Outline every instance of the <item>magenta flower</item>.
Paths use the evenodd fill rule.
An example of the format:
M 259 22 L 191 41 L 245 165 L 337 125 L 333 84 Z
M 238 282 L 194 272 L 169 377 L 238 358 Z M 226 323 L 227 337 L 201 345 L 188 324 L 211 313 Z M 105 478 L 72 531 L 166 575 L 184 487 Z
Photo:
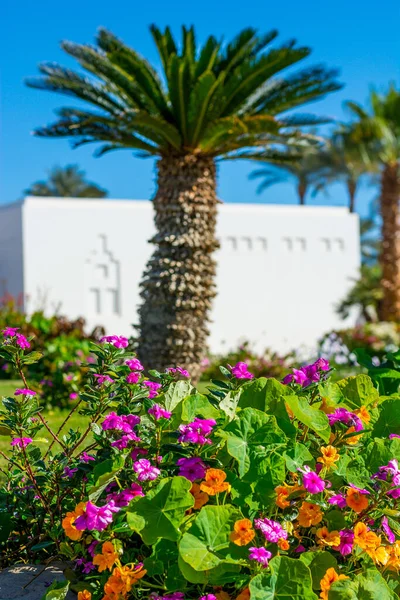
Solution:
M 117 492 L 112 493 L 107 496 L 107 501 L 113 500 L 116 506 L 120 508 L 124 508 L 129 504 L 132 499 L 138 496 L 144 496 L 142 488 L 138 483 L 132 483 L 130 488 Z
M 148 452 L 146 449 L 142 448 L 134 448 L 131 453 L 130 456 L 133 461 L 136 461 L 139 455 L 140 456 L 144 456 L 148 454 Z
M 93 374 L 93 378 L 94 376 L 97 380 L 98 385 L 102 385 L 107 382 L 108 383 L 114 383 L 114 381 L 110 376 L 101 374 Z
M 143 385 L 147 387 L 149 390 L 148 398 L 149 396 L 150 400 L 158 395 L 158 391 L 161 387 L 161 383 L 154 382 L 147 380 L 148 381 L 143 381 Z
M 66 466 L 64 469 L 64 477 L 72 478 L 74 475 L 78 470 L 77 468 L 71 468 Z
M 233 367 L 232 368 L 232 374 L 238 379 L 250 379 L 255 378 L 253 374 L 249 372 L 247 363 L 243 362 L 239 362 Z
M 285 385 L 293 382 L 303 386 L 304 387 L 309 384 L 307 384 L 308 379 L 306 373 L 301 369 L 292 369 L 293 373 L 294 374 L 288 374 L 282 381 Z
M 319 370 L 324 371 L 329 371 L 330 368 L 329 361 L 323 358 L 319 358 L 314 364 Z
M 343 424 L 354 426 L 355 431 L 359 431 L 363 430 L 363 426 L 362 422 L 358 416 L 344 408 L 338 408 L 331 414 L 327 415 L 329 422 L 330 427 L 337 422 L 345 423 Z
M 125 433 L 131 433 L 134 427 L 140 423 L 140 417 L 136 415 L 126 415 L 118 416 L 115 412 L 111 412 L 106 417 L 101 425 L 104 430 L 116 430 L 121 431 Z
M 10 443 L 11 446 L 16 446 L 20 448 L 24 448 L 29 444 L 33 442 L 32 438 L 28 437 L 21 437 L 23 438 L 16 437 L 15 439 L 14 437 Z
M 208 594 L 201 596 L 199 600 L 217 600 L 217 597 L 213 594 Z
M 299 554 L 305 552 L 306 550 L 306 548 L 302 545 L 301 544 L 299 545 L 295 548 L 294 552 Z
M 79 531 L 88 530 L 93 530 L 102 531 L 113 521 L 113 513 L 117 512 L 121 509 L 117 508 L 112 500 L 102 507 L 99 507 L 88 501 L 86 506 L 84 514 L 81 515 L 75 520 L 74 525 Z
M 27 388 L 18 388 L 14 393 L 15 396 L 23 395 L 26 396 L 35 396 L 36 394 L 36 392 Z
M 307 466 L 305 466 L 304 469 L 299 469 L 303 474 L 303 486 L 309 493 L 314 494 L 320 493 L 324 490 L 326 485 L 324 480 L 323 480 L 313 471 Z
M 400 435 L 398 434 L 393 433 L 389 435 L 389 439 L 391 439 L 400 438 Z
M 328 371 L 330 367 L 328 361 L 320 357 L 315 363 L 301 367 L 300 369 L 292 369 L 293 373 L 288 375 L 283 379 L 283 383 L 286 384 L 294 382 L 302 386 L 302 387 L 306 387 L 312 383 L 320 381 L 321 377 L 321 371 Z
M 134 384 L 138 383 L 139 380 L 141 375 L 139 372 L 131 372 L 127 375 L 126 380 L 126 382 L 129 384 Z
M 173 375 L 179 375 L 184 378 L 190 378 L 190 375 L 188 371 L 179 366 L 175 367 L 177 368 L 171 367 L 166 369 L 166 373 Z
M 100 542 L 96 540 L 93 540 L 88 547 L 87 550 L 90 555 L 93 558 L 96 552 L 95 551 L 97 546 Z
M 335 505 L 342 509 L 346 508 L 347 504 L 346 505 L 346 500 L 343 494 L 339 493 L 337 494 L 332 496 L 328 499 L 328 503 L 332 505 Z
M 172 415 L 172 412 L 167 411 L 158 404 L 154 404 L 151 408 L 148 409 L 148 413 L 152 415 L 153 415 L 154 419 L 157 421 L 162 418 L 166 419 L 170 419 Z
M 400 472 L 398 462 L 396 459 L 391 459 L 386 466 L 379 467 L 378 472 L 371 477 L 386 481 L 388 481 L 388 477 L 390 476 L 390 480 L 392 481 L 393 485 L 397 486 L 400 485 Z
M 393 499 L 397 499 L 400 498 L 400 487 L 399 487 L 391 490 L 387 491 L 386 495 L 387 495 L 393 498 Z
M 181 435 L 178 439 L 179 442 L 188 443 L 193 443 L 201 445 L 211 444 L 211 440 L 206 437 L 212 433 L 212 428 L 216 425 L 216 421 L 211 419 L 201 419 L 196 417 L 193 422 L 186 425 L 183 424 L 179 426 L 179 431 Z
M 14 328 L 15 327 L 6 327 L 2 332 L 5 338 L 6 337 L 14 337 L 19 329 L 18 327 Z
M 273 543 L 277 543 L 281 539 L 287 539 L 288 534 L 277 521 L 272 520 L 265 518 L 263 519 L 255 519 L 254 524 L 255 528 L 260 530 L 268 541 Z
M 389 525 L 387 516 L 384 516 L 381 522 L 382 528 L 386 535 L 389 542 L 389 543 L 393 544 L 396 540 L 395 536 Z
M 145 369 L 144 368 L 139 359 L 135 358 L 134 359 L 130 359 L 125 361 L 125 364 L 133 371 L 142 371 Z
M 88 463 L 91 461 L 95 461 L 95 457 L 92 456 L 86 453 L 88 452 L 85 451 L 84 450 L 80 456 L 80 462 Z
M 188 458 L 181 458 L 176 462 L 179 467 L 179 475 L 184 477 L 193 482 L 197 479 L 204 479 L 207 467 L 201 459 L 200 457 L 192 457 Z
M 16 333 L 16 344 L 22 349 L 29 349 L 31 345 L 30 344 L 24 335 Z
M 342 556 L 347 556 L 345 555 L 351 554 L 353 548 L 354 536 L 354 532 L 349 529 L 345 529 L 340 531 L 340 542 L 339 546 L 334 546 L 333 549 L 340 552 Z
M 150 481 L 156 479 L 160 475 L 161 471 L 156 467 L 152 466 L 149 460 L 145 459 L 140 459 L 134 463 L 133 466 L 134 471 L 137 473 L 139 481 Z
M 129 345 L 129 341 L 126 337 L 122 336 L 119 336 L 113 335 L 111 336 L 105 336 L 100 339 L 101 344 L 102 343 L 106 342 L 112 344 L 114 347 L 119 348 L 125 348 Z
M 257 548 L 259 547 L 250 547 L 249 550 L 249 558 L 250 560 L 254 560 L 261 564 L 264 567 L 268 567 L 268 562 L 271 557 L 272 557 L 272 553 L 267 550 L 263 547 Z
M 126 448 L 133 442 L 137 443 L 141 441 L 141 439 L 137 436 L 135 432 L 131 432 L 124 434 L 121 438 L 112 442 L 111 441 L 111 446 L 117 448 L 118 450 L 122 450 Z
M 73 401 L 74 400 L 78 399 L 79 396 L 78 393 L 74 392 L 71 392 L 69 395 L 69 399 Z

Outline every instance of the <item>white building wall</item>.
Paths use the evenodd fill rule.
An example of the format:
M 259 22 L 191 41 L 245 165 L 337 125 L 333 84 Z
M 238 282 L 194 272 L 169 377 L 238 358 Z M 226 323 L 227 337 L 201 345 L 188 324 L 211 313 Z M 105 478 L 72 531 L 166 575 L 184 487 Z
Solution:
M 0 298 L 4 296 L 7 292 L 15 297 L 22 293 L 24 288 L 23 279 L 23 248 L 22 225 L 22 203 L 19 202 L 5 206 L 0 206 Z
M 351 284 L 350 278 L 356 276 L 359 265 L 358 217 L 343 208 L 226 204 L 220 206 L 217 232 L 222 247 L 217 253 L 218 266 L 217 281 L 218 295 L 213 305 L 210 345 L 213 352 L 229 348 L 246 338 L 259 348 L 269 346 L 276 350 L 285 350 L 305 346 L 312 347 L 319 336 L 340 323 L 333 309 Z M 136 322 L 136 311 L 139 301 L 138 286 L 145 264 L 153 248 L 147 242 L 154 232 L 152 205 L 147 201 L 139 201 L 27 198 L 23 205 L 23 244 L 19 235 L 15 235 L 14 246 L 23 246 L 24 281 L 23 290 L 28 299 L 27 310 L 45 307 L 50 313 L 56 309 L 72 318 L 84 315 L 90 328 L 98 324 L 104 324 L 108 332 L 129 335 L 132 331 L 131 324 Z M 17 273 L 22 269 L 5 249 L 5 255 L 0 260 L 0 281 L 12 273 L 14 263 Z M 0 221 L 0 243 L 6 233 Z M 13 285 L 14 294 L 19 280 L 16 276 Z M 2 209 L 1 213 L 16 209 Z

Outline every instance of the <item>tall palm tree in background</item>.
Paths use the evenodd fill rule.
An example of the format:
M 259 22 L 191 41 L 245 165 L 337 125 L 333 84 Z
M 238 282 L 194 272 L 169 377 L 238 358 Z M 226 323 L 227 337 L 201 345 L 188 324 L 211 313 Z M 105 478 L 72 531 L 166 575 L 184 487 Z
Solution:
M 85 176 L 85 172 L 76 165 L 68 165 L 65 167 L 54 167 L 50 172 L 47 181 L 39 181 L 32 184 L 29 188 L 23 192 L 27 195 L 35 196 L 58 197 L 89 198 L 103 198 L 107 196 L 108 192 L 95 184 L 87 181 Z
M 289 147 L 299 148 L 309 139 L 298 128 L 315 124 L 319 120 L 305 115 L 284 116 L 286 112 L 319 98 L 340 87 L 335 80 L 337 73 L 320 66 L 309 67 L 285 76 L 281 72 L 309 56 L 311 50 L 292 41 L 278 47 L 270 47 L 277 36 L 276 30 L 259 37 L 254 29 L 245 29 L 226 46 L 211 35 L 202 46 L 196 43 L 194 28 L 184 29 L 180 48 L 167 27 L 163 33 L 153 25 L 151 31 L 160 56 L 162 72 L 158 73 L 146 60 L 108 31 L 101 29 L 96 39 L 97 47 L 63 41 L 62 48 L 77 60 L 86 73 L 81 74 L 52 63 L 39 66 L 43 77 L 29 80 L 28 86 L 61 93 L 90 103 L 92 108 L 61 108 L 56 123 L 36 130 L 38 136 L 76 138 L 75 146 L 95 142 L 103 142 L 96 155 L 119 149 L 135 149 L 143 156 L 158 156 L 156 193 L 153 199 L 157 233 L 151 241 L 157 246 L 147 265 L 141 287 L 139 354 L 146 366 L 161 369 L 178 363 L 191 370 L 195 378 L 200 372 L 200 361 L 206 349 L 208 315 L 215 292 L 214 282 L 215 268 L 213 253 L 218 245 L 215 234 L 217 207 L 216 184 L 216 159 L 258 158 L 262 155 L 276 159 L 286 154 Z
M 359 146 L 355 144 L 351 138 L 351 133 L 346 126 L 342 126 L 338 131 L 334 132 L 332 136 L 321 150 L 318 157 L 319 169 L 318 173 L 319 177 L 318 186 L 320 189 L 337 182 L 343 183 L 347 190 L 349 202 L 348 204 L 350 212 L 354 212 L 356 195 L 363 177 L 373 169 L 373 165 L 362 151 Z
M 400 212 L 399 208 L 400 192 L 400 93 L 392 84 L 386 94 L 378 94 L 375 90 L 370 93 L 370 111 L 366 110 L 358 104 L 353 102 L 348 102 L 347 107 L 355 119 L 351 126 L 351 138 L 367 155 L 371 163 L 375 163 L 380 168 L 380 209 L 382 224 L 380 262 L 382 273 L 381 283 L 383 292 L 381 307 L 381 318 L 386 321 L 400 321 Z
M 306 196 L 310 189 L 315 193 L 322 188 L 320 174 L 319 152 L 310 149 L 304 151 L 301 156 L 283 164 L 279 164 L 274 165 L 272 161 L 265 160 L 269 166 L 258 169 L 252 172 L 249 177 L 251 179 L 262 179 L 257 189 L 257 193 L 261 193 L 273 185 L 289 182 L 294 182 L 296 189 L 300 205 L 304 205 Z

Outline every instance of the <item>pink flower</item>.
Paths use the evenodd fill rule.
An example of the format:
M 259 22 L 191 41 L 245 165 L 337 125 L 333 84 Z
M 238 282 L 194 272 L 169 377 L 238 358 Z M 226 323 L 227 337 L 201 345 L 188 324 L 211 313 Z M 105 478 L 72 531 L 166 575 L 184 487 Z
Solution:
M 345 497 L 340 493 L 337 494 L 332 496 L 328 499 L 328 503 L 332 505 L 335 505 L 342 509 L 346 507 L 347 506 Z
M 107 382 L 108 383 L 114 383 L 114 381 L 110 376 L 102 374 L 93 374 L 93 377 L 95 377 L 99 386 L 100 386 Z
M 179 431 L 181 435 L 178 439 L 179 442 L 201 444 L 199 445 L 211 444 L 211 440 L 206 437 L 212 433 L 212 428 L 216 425 L 216 421 L 211 419 L 201 419 L 196 417 L 193 422 L 186 425 L 179 425 Z
M 293 382 L 303 386 L 304 388 L 308 379 L 306 373 L 302 370 L 292 369 L 293 373 L 288 375 L 283 379 L 283 383 L 286 384 Z
M 328 371 L 330 367 L 328 361 L 320 357 L 315 363 L 301 367 L 300 369 L 292 369 L 293 373 L 286 376 L 283 380 L 284 385 L 293 382 L 305 387 L 311 384 L 311 383 L 320 381 L 321 377 L 320 371 Z
M 6 327 L 2 332 L 5 338 L 6 337 L 14 337 L 19 329 L 18 327 L 14 328 L 15 327 Z
M 287 539 L 288 534 L 277 521 L 274 521 L 266 518 L 264 519 L 256 519 L 254 522 L 255 528 L 260 530 L 264 535 L 267 541 L 274 543 L 276 543 L 281 539 Z
M 127 489 L 123 490 L 119 492 L 115 492 L 107 496 L 107 501 L 113 500 L 116 506 L 120 508 L 124 508 L 129 504 L 132 499 L 138 496 L 144 496 L 142 488 L 139 484 L 134 483 Z
M 146 449 L 142 448 L 134 448 L 131 453 L 130 456 L 133 461 L 136 461 L 139 455 L 140 456 L 144 456 L 148 454 L 148 452 Z
M 148 409 L 148 413 L 154 416 L 154 419 L 157 421 L 162 418 L 166 419 L 170 419 L 172 415 L 172 412 L 167 411 L 158 404 L 154 404 L 151 408 Z
M 306 550 L 306 548 L 302 545 L 301 544 L 299 545 L 295 548 L 294 552 L 299 554 L 305 552 Z
M 253 374 L 249 372 L 247 363 L 243 362 L 239 362 L 233 367 L 232 368 L 232 374 L 238 379 L 250 379 L 255 378 Z
M 389 542 L 389 543 L 393 544 L 396 540 L 395 536 L 388 523 L 388 520 L 386 516 L 382 518 L 382 528 L 386 535 Z
M 326 485 L 324 480 L 323 480 L 314 472 L 307 466 L 305 466 L 304 469 L 299 469 L 303 474 L 303 486 L 309 493 L 314 494 L 320 493 L 324 490 Z
M 160 475 L 161 471 L 156 467 L 152 466 L 149 460 L 145 459 L 140 459 L 134 463 L 133 466 L 134 471 L 137 473 L 139 481 L 143 481 L 154 480 Z
M 120 450 L 124 449 L 133 442 L 137 443 L 141 441 L 139 437 L 134 432 L 131 432 L 124 434 L 120 439 L 116 440 L 111 443 L 111 446 L 116 448 Z
M 200 457 L 191 457 L 187 458 L 181 458 L 176 462 L 179 467 L 179 475 L 186 478 L 192 482 L 198 479 L 204 479 L 206 471 L 206 466 Z
M 354 536 L 354 532 L 349 529 L 345 529 L 340 531 L 340 542 L 339 546 L 334 546 L 333 549 L 340 552 L 344 556 L 351 554 L 353 548 Z
M 128 374 L 126 378 L 126 382 L 129 384 L 134 384 L 138 383 L 139 379 L 141 375 L 139 372 L 132 372 Z
M 79 469 L 75 468 L 65 467 L 64 470 L 64 476 L 67 477 L 72 478 L 74 475 L 78 470 Z
M 20 448 L 24 448 L 29 444 L 33 442 L 32 438 L 28 437 L 24 437 L 20 438 L 16 437 L 18 438 L 13 438 L 11 442 L 10 441 L 11 446 L 17 446 Z
M 86 530 L 93 530 L 102 531 L 113 521 L 113 513 L 117 512 L 121 509 L 117 508 L 112 500 L 102 507 L 99 507 L 93 504 L 88 500 L 84 513 L 75 520 L 74 524 L 76 528 L 81 531 Z
M 208 594 L 201 596 L 199 600 L 217 600 L 217 597 L 213 594 Z
M 126 337 L 122 336 L 119 336 L 113 335 L 111 336 L 105 336 L 100 339 L 101 344 L 102 343 L 106 342 L 112 344 L 114 347 L 119 348 L 125 348 L 129 345 L 129 341 Z
M 74 400 L 78 399 L 79 396 L 78 393 L 74 392 L 72 392 L 69 394 L 69 398 L 70 400 Z
M 400 435 L 398 434 L 393 433 L 389 435 L 389 439 L 391 439 L 400 438 Z
M 85 451 L 80 455 L 80 461 L 85 463 L 89 463 L 91 461 L 95 461 L 95 457 L 94 457 L 90 455 Z
M 184 378 L 190 378 L 190 375 L 188 371 L 179 366 L 175 367 L 177 368 L 171 367 L 166 369 L 166 371 L 168 374 L 175 375 L 179 375 L 183 377 Z
M 16 333 L 16 344 L 22 349 L 28 349 L 30 348 L 30 344 L 24 335 Z
M 133 371 L 142 371 L 145 369 L 144 368 L 139 359 L 135 358 L 134 359 L 130 359 L 125 361 L 125 364 Z
M 36 392 L 27 388 L 18 388 L 14 393 L 15 396 L 23 395 L 24 396 L 35 396 L 36 394 Z
M 258 562 L 264 567 L 268 567 L 268 562 L 271 557 L 272 557 L 272 553 L 267 550 L 263 547 L 258 548 L 256 547 L 250 547 L 249 550 L 249 558 L 250 560 L 254 560 Z
M 151 399 L 157 396 L 158 392 L 158 391 L 161 387 L 161 383 L 154 382 L 147 380 L 148 381 L 143 381 L 143 385 L 147 387 L 149 391 L 148 397 Z

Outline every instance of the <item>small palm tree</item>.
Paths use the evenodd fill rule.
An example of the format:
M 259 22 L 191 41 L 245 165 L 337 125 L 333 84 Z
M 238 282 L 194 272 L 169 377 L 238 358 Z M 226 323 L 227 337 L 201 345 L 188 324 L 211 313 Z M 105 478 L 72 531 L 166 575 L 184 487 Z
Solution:
M 54 167 L 50 172 L 47 181 L 39 181 L 32 184 L 31 187 L 23 191 L 27 195 L 36 196 L 59 197 L 88 198 L 103 198 L 107 196 L 108 192 L 95 184 L 87 181 L 85 175 L 84 171 L 79 169 L 78 165 L 68 165 L 65 167 Z
M 358 104 L 353 102 L 348 102 L 347 106 L 355 119 L 351 126 L 351 139 L 367 156 L 371 164 L 377 165 L 380 170 L 380 211 L 382 222 L 380 261 L 382 273 L 381 283 L 383 294 L 381 310 L 381 319 L 387 321 L 400 321 L 400 248 L 399 239 L 400 209 L 399 205 L 400 195 L 400 92 L 391 84 L 387 93 L 382 95 L 373 90 L 370 95 L 370 111 L 366 110 Z
M 306 151 L 298 158 L 284 163 L 273 165 L 272 161 L 265 161 L 272 166 L 263 167 L 252 172 L 249 177 L 251 179 L 262 179 L 257 189 L 257 193 L 261 193 L 273 185 L 288 182 L 292 182 L 296 185 L 296 189 L 300 205 L 304 205 L 306 196 L 309 190 L 313 190 L 314 194 L 322 188 L 320 174 L 319 154 L 311 149 Z
M 285 76 L 282 72 L 310 55 L 310 49 L 292 41 L 277 47 L 270 47 L 277 36 L 276 30 L 259 37 L 254 29 L 245 29 L 227 45 L 210 36 L 203 45 L 197 44 L 194 29 L 183 28 L 181 47 L 167 28 L 163 32 L 153 25 L 151 31 L 159 53 L 162 69 L 161 75 L 146 60 L 108 31 L 100 29 L 96 47 L 63 41 L 62 46 L 92 78 L 52 63 L 39 66 L 43 77 L 27 81 L 30 86 L 63 94 L 90 104 L 91 108 L 62 108 L 55 124 L 36 130 L 36 135 L 50 137 L 74 137 L 76 146 L 93 142 L 102 142 L 98 156 L 117 149 L 134 149 L 142 156 L 158 156 L 157 189 L 153 200 L 157 233 L 151 241 L 156 247 L 148 263 L 141 286 L 139 355 L 145 365 L 160 369 L 178 363 L 190 370 L 195 378 L 200 372 L 200 363 L 206 348 L 208 314 L 214 294 L 215 262 L 212 255 L 218 244 L 215 234 L 217 207 L 216 182 L 216 159 L 258 158 L 262 154 L 275 159 L 289 147 L 298 147 L 308 139 L 298 128 L 317 122 L 307 115 L 287 116 L 287 112 L 340 88 L 335 80 L 336 72 L 320 67 L 309 67 Z

